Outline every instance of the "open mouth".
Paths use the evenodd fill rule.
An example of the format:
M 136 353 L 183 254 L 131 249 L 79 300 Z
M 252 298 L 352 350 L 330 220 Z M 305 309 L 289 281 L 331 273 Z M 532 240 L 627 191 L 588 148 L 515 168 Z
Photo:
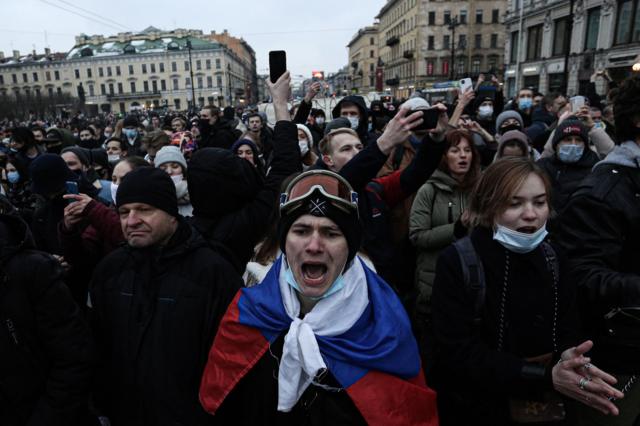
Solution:
M 462 161 L 458 163 L 458 166 L 461 167 L 467 167 L 469 163 L 465 161 Z
M 537 228 L 532 226 L 524 226 L 526 227 L 521 227 L 517 229 L 517 231 L 522 233 L 531 234 L 535 233 L 537 230 Z
M 307 262 L 303 263 L 301 267 L 302 275 L 306 285 L 315 286 L 323 284 L 328 270 L 327 266 L 325 264 L 317 262 Z

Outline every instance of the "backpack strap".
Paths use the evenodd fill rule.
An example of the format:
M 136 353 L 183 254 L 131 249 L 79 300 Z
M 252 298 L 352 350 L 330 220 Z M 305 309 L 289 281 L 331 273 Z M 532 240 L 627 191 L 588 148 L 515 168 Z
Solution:
M 456 241 L 453 244 L 457 251 L 460 261 L 466 291 L 473 296 L 475 296 L 474 309 L 474 324 L 479 325 L 481 321 L 483 307 L 485 302 L 486 292 L 486 287 L 484 269 L 470 238 L 468 236 Z
M 404 145 L 397 145 L 395 149 L 392 161 L 392 167 L 394 171 L 400 169 L 400 167 L 404 154 L 405 149 Z

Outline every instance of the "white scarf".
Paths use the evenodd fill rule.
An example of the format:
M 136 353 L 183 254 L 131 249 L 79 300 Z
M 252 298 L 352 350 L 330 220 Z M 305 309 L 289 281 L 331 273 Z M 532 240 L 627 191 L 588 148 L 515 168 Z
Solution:
M 287 262 L 283 259 L 279 276 L 279 284 L 284 307 L 289 317 L 293 320 L 285 337 L 283 351 L 278 374 L 278 410 L 285 412 L 290 411 L 319 372 L 327 368 L 319 349 L 315 335 L 322 336 L 336 336 L 342 334 L 351 328 L 361 316 L 369 303 L 366 276 L 360 260 L 356 257 L 351 266 L 344 274 L 344 287 L 328 297 L 320 300 L 304 318 L 300 319 L 300 304 L 295 290 L 283 279 Z

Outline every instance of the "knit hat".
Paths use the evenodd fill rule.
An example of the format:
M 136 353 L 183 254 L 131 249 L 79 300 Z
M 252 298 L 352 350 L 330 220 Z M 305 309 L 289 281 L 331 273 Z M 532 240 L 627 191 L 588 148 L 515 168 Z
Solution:
M 123 122 L 123 128 L 129 127 L 134 126 L 132 127 L 137 127 L 139 126 L 139 122 L 136 116 L 132 115 L 127 115 L 129 116 L 126 116 Z
M 314 140 L 312 135 L 308 127 L 302 124 L 296 124 L 298 130 L 302 130 L 305 134 L 309 143 L 309 150 L 313 149 L 314 144 Z
M 257 156 L 259 152 L 257 146 L 251 139 L 245 138 L 237 140 L 230 148 L 230 151 L 235 154 L 236 153 L 238 148 L 243 145 L 247 145 L 252 149 L 253 153 Z
M 430 105 L 428 101 L 421 97 L 413 97 L 401 104 L 401 108 L 407 108 L 412 111 L 414 110 L 421 109 L 430 108 Z
M 522 132 L 517 130 L 513 130 L 506 132 L 498 138 L 498 140 L 499 144 L 503 144 L 504 142 L 512 140 L 517 140 L 522 142 L 523 143 L 527 146 L 529 145 L 529 141 L 528 138 L 525 133 Z
M 155 167 L 159 167 L 163 164 L 170 162 L 174 162 L 180 164 L 185 172 L 187 169 L 187 163 L 184 156 L 179 148 L 175 146 L 164 146 L 157 152 L 154 159 L 154 163 Z
M 588 131 L 586 127 L 581 120 L 574 118 L 568 118 L 558 125 L 554 133 L 552 144 L 555 149 L 561 140 L 569 136 L 579 136 L 586 145 L 588 142 Z
M 118 208 L 125 204 L 134 203 L 144 203 L 164 211 L 170 215 L 175 217 L 179 217 L 175 185 L 169 175 L 163 171 L 159 169 L 148 167 L 141 167 L 133 170 L 124 176 L 117 190 L 116 197 L 116 205 Z
M 31 188 L 32 192 L 42 195 L 49 195 L 54 194 L 62 190 L 65 186 L 65 182 L 70 181 L 77 181 L 78 177 L 70 170 L 63 159 L 59 155 L 53 154 L 42 154 L 35 159 L 29 166 L 29 172 L 32 181 Z
M 336 118 L 331 121 L 325 126 L 324 135 L 326 135 L 332 130 L 338 129 L 341 128 L 351 128 L 351 125 L 349 120 L 345 117 L 339 117 L 337 118 Z
M 510 110 L 501 112 L 496 119 L 496 133 L 501 134 L 500 128 L 505 121 L 509 119 L 514 119 L 518 121 L 522 129 L 524 129 L 524 122 L 521 115 L 516 111 Z
M 89 150 L 75 146 L 67 147 L 61 150 L 61 154 L 68 152 L 74 153 L 78 159 L 83 166 L 88 167 L 91 165 L 89 158 Z

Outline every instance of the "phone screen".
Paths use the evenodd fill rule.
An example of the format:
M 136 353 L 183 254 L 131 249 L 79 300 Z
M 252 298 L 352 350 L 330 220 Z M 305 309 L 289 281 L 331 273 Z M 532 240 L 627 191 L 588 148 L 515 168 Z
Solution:
M 269 51 L 269 57 L 270 79 L 273 84 L 286 72 L 286 52 L 281 50 L 279 51 Z
M 77 182 L 71 181 L 67 181 L 65 184 L 67 194 L 75 194 L 77 195 L 79 193 L 78 186 Z M 72 200 L 68 200 L 68 205 L 76 201 L 72 199 L 71 199 Z

